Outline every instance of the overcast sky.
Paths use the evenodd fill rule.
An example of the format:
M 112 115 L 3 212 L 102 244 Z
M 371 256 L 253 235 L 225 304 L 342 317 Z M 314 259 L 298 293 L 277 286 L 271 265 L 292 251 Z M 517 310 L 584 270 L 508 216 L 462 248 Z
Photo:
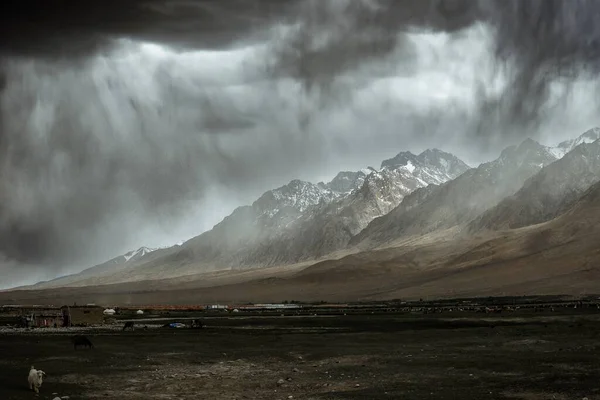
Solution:
M 597 111 L 598 24 L 594 23 L 600 5 L 592 0 L 471 1 L 453 0 L 304 0 L 119 1 L 61 2 L 24 0 L 0 5 L 0 287 L 33 282 L 94 265 L 139 246 L 164 246 L 185 240 L 210 228 L 239 205 L 248 204 L 265 191 L 297 178 L 316 182 L 330 179 L 339 171 L 373 166 L 403 150 L 417 152 L 433 147 L 454 153 L 472 166 L 497 157 L 502 148 L 530 137 L 551 145 L 600 124 Z

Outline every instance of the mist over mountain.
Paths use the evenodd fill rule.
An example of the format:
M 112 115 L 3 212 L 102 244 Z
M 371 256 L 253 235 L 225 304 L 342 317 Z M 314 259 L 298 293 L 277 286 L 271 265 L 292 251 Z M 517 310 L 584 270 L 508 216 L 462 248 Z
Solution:
M 453 155 L 437 149 L 427 150 L 417 155 L 410 152 L 402 152 L 382 162 L 380 170 L 370 167 L 355 171 L 341 171 L 328 183 L 313 183 L 297 180 L 266 192 L 250 205 L 240 207 L 209 231 L 177 246 L 156 250 L 143 248 L 77 274 L 37 285 L 38 288 L 111 284 L 127 281 L 135 282 L 222 271 L 240 271 L 275 267 L 294 270 L 294 265 L 309 266 L 322 260 L 341 258 L 378 248 L 424 247 L 456 240 L 477 240 L 481 237 L 494 237 L 496 231 L 524 227 L 552 220 L 567 212 L 590 187 L 600 180 L 600 129 L 595 128 L 553 147 L 544 146 L 531 139 L 503 149 L 497 159 L 472 168 Z M 421 260 L 430 259 L 422 253 Z
M 513 229 L 548 221 L 561 214 L 573 204 L 591 186 L 600 180 L 600 134 L 595 141 L 589 144 L 583 141 L 559 160 L 547 166 L 527 180 L 521 189 L 513 195 L 504 199 L 496 206 L 488 210 L 469 225 L 471 230 L 508 228 Z M 589 133 L 585 138 L 590 139 Z
M 368 248 L 384 244 L 403 236 L 422 235 L 438 230 L 456 227 L 468 222 L 506 197 L 515 193 L 525 181 L 547 165 L 552 163 L 558 159 L 557 152 L 530 139 L 527 139 L 517 146 L 510 146 L 502 151 L 499 158 L 469 170 L 456 179 L 435 187 L 417 204 L 409 197 L 402 203 L 388 214 L 373 221 L 362 231 L 352 239 L 352 244 Z M 414 195 L 421 197 L 421 192 Z
M 121 261 L 129 256 L 123 256 L 104 264 L 87 270 L 82 274 L 52 281 L 49 285 L 69 284 L 91 278 L 114 282 L 126 279 L 125 275 L 152 278 L 202 271 L 223 270 L 234 268 L 253 268 L 295 263 L 319 258 L 346 247 L 351 237 L 359 232 L 374 218 L 385 214 L 395 207 L 405 196 L 417 188 L 445 182 L 458 176 L 470 168 L 454 155 L 433 148 L 416 155 L 405 151 L 390 159 L 382 161 L 379 171 L 371 167 L 354 172 L 341 171 L 328 183 L 320 182 L 316 184 L 294 179 L 288 184 L 266 192 L 250 205 L 239 207 L 211 230 L 185 242 L 180 246 L 155 251 L 126 263 Z
M 519 229 L 511 229 L 472 236 L 459 235 L 452 237 L 442 234 L 437 240 L 404 242 L 395 246 L 349 254 L 342 257 L 325 260 L 299 268 L 290 266 L 284 269 L 262 269 L 230 274 L 195 274 L 178 277 L 158 277 L 153 280 L 136 281 L 98 286 L 99 282 L 88 281 L 89 286 L 44 290 L 39 287 L 15 292 L 0 292 L 0 299 L 22 302 L 69 298 L 85 301 L 90 298 L 119 303 L 158 301 L 171 304 L 187 304 L 200 301 L 227 301 L 240 302 L 250 298 L 267 303 L 286 297 L 312 302 L 316 298 L 345 302 L 358 298 L 377 301 L 401 298 L 418 299 L 423 296 L 444 297 L 459 297 L 521 295 L 525 293 L 559 294 L 576 296 L 598 290 L 597 280 L 589 278 L 597 272 L 597 259 L 600 253 L 597 243 L 600 226 L 600 182 L 592 185 L 561 211 L 557 217 L 547 222 Z M 425 200 L 436 186 L 431 185 L 417 190 L 409 197 L 413 206 Z

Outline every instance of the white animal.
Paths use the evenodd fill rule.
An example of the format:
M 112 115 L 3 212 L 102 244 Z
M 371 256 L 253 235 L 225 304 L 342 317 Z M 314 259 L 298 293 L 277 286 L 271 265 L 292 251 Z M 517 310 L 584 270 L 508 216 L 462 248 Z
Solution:
M 28 377 L 29 388 L 35 391 L 35 393 L 39 393 L 39 389 L 41 386 L 43 382 L 43 378 L 46 374 L 44 371 L 35 369 L 34 366 L 31 366 Z

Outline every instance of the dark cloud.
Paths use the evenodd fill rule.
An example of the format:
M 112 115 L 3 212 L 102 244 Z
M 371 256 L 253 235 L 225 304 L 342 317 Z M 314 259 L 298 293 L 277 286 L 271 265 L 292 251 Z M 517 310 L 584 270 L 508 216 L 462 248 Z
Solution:
M 148 41 L 154 41 L 186 47 L 220 48 L 247 38 L 248 33 L 259 29 L 274 19 L 282 16 L 298 0 L 138 0 L 124 1 L 114 0 L 83 2 L 75 0 L 11 0 L 0 3 L 0 51 L 5 54 L 70 59 L 91 54 L 114 44 L 114 39 L 124 37 Z
M 491 95 L 485 91 L 478 92 L 480 108 L 468 131 L 479 136 L 494 135 L 500 132 L 514 132 L 517 136 L 537 127 L 545 115 L 561 104 L 549 104 L 552 84 L 558 79 L 568 83 L 586 73 L 595 73 L 600 63 L 600 30 L 596 21 L 600 11 L 600 3 L 590 0 L 563 1 L 559 0 L 421 0 L 381 0 L 366 2 L 349 1 L 329 2 L 311 2 L 297 17 L 298 27 L 282 38 L 274 54 L 276 58 L 272 66 L 275 73 L 293 77 L 304 83 L 308 90 L 316 90 L 331 95 L 332 83 L 347 71 L 362 68 L 366 64 L 387 62 L 387 67 L 397 73 L 399 68 L 410 74 L 416 69 L 414 44 L 402 34 L 420 30 L 456 32 L 477 23 L 487 23 L 495 29 L 494 47 L 490 49 L 497 63 L 498 72 L 505 72 L 509 81 L 507 88 L 500 93 Z M 488 87 L 490 76 L 482 76 L 480 87 Z M 391 54 L 400 50 L 399 57 L 388 59 Z
M 592 0 L 226 0 L 52 1 L 15 0 L 0 3 L 0 252 L 12 260 L 32 264 L 88 264 L 88 259 L 106 257 L 131 242 L 141 226 L 185 220 L 215 185 L 253 194 L 301 172 L 315 175 L 324 164 L 349 151 L 362 156 L 363 150 L 377 141 L 380 151 L 419 142 L 423 145 L 449 138 L 449 132 L 461 132 L 453 140 L 480 150 L 518 135 L 528 135 L 566 100 L 552 94 L 557 81 L 567 90 L 570 83 L 597 72 L 600 31 L 595 21 L 600 5 Z M 405 78 L 404 84 L 421 73 L 426 55 L 428 65 L 440 64 L 434 72 L 455 75 L 431 89 L 435 76 L 428 75 L 414 92 L 396 93 L 392 83 L 373 84 L 385 78 Z M 473 59 L 468 42 L 486 43 L 485 32 L 490 32 L 488 60 L 493 68 L 478 64 L 462 74 L 442 63 Z M 447 84 L 463 85 L 463 97 L 476 99 L 474 107 L 461 100 L 421 104 L 420 99 Z M 432 44 L 414 33 L 445 32 L 452 41 Z M 498 76 L 506 81 L 493 91 Z M 461 54 L 453 45 L 462 39 Z M 144 45 L 140 42 L 158 43 L 168 47 Z M 473 31 L 479 23 L 488 30 Z
M 328 2 L 309 0 L 304 2 L 292 20 L 296 25 L 282 36 L 275 47 L 270 71 L 276 76 L 285 76 L 297 79 L 303 83 L 307 89 L 329 89 L 331 82 L 346 72 L 359 68 L 369 63 L 381 61 L 400 48 L 403 64 L 409 64 L 415 57 L 413 45 L 403 34 L 415 29 L 429 29 L 439 31 L 454 32 L 470 25 L 477 19 L 479 8 L 477 2 L 465 0 L 393 0 L 353 1 L 345 0 Z
M 600 3 L 587 0 L 564 1 L 556 0 L 531 0 L 525 1 L 509 0 L 482 2 L 483 15 L 496 29 L 496 39 L 494 51 L 499 68 L 504 68 L 508 75 L 509 81 L 507 89 L 497 96 L 489 98 L 482 98 L 478 134 L 483 135 L 490 131 L 491 123 L 497 124 L 497 128 L 522 134 L 536 128 L 547 115 L 563 105 L 564 97 L 551 102 L 552 86 L 558 80 L 567 85 L 579 78 L 597 72 L 600 59 L 600 30 L 595 22 L 600 12 Z

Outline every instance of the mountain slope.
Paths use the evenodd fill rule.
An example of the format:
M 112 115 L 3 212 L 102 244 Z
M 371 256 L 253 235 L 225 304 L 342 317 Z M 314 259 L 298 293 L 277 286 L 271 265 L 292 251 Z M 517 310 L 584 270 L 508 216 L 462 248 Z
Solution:
M 580 145 L 574 148 L 561 159 L 547 166 L 534 176 L 525 182 L 522 188 L 512 196 L 505 198 L 496 206 L 488 210 L 475 220 L 469 224 L 469 230 L 474 232 L 486 229 L 518 228 L 551 220 L 558 215 L 592 185 L 600 180 L 600 139 L 588 144 L 582 141 Z
M 323 257 L 335 258 L 356 250 L 373 248 L 402 239 L 405 244 L 408 237 L 414 244 L 449 239 L 439 235 L 448 232 L 466 234 L 489 228 L 515 227 L 548 220 L 563 212 L 596 178 L 597 165 L 589 158 L 595 153 L 591 150 L 576 156 L 581 149 L 593 149 L 598 143 L 585 144 L 600 134 L 600 129 L 593 129 L 575 139 L 563 142 L 554 148 L 543 146 L 530 139 L 504 150 L 498 159 L 471 169 L 456 157 L 435 149 L 416 155 L 406 151 L 382 162 L 380 170 L 371 168 L 355 172 L 341 171 L 331 182 L 314 184 L 297 180 L 265 193 L 250 206 L 240 207 L 209 231 L 173 248 L 159 250 L 125 265 L 103 268 L 69 279 L 70 284 L 82 285 L 134 281 L 144 279 L 158 279 L 210 271 L 308 263 Z M 525 192 L 537 186 L 556 185 L 553 189 L 537 190 L 538 202 L 545 204 L 540 209 L 514 213 L 515 205 L 504 198 L 514 195 L 522 200 L 531 197 Z M 567 150 L 571 150 L 560 163 L 555 163 Z M 493 219 L 493 209 L 503 210 Z
M 114 259 L 76 274 L 37 284 L 36 287 L 57 287 L 63 285 L 92 285 L 104 282 L 114 282 L 135 280 L 139 276 L 149 279 L 158 279 L 171 275 L 177 275 L 179 270 L 191 264 L 202 263 L 205 271 L 220 269 L 207 263 L 213 260 L 217 260 L 231 254 L 234 250 L 260 238 L 261 232 L 276 231 L 298 218 L 307 208 L 322 203 L 326 203 L 347 194 L 352 185 L 361 185 L 366 175 L 365 171 L 353 172 L 341 172 L 327 185 L 320 183 L 316 185 L 308 182 L 293 180 L 288 184 L 266 192 L 250 206 L 239 207 L 211 230 L 193 239 L 202 243 L 196 250 L 189 246 L 177 245 L 169 248 L 156 250 L 149 254 L 145 248 Z M 142 271 L 135 268 L 143 265 Z
M 124 269 L 129 268 L 139 263 L 146 262 L 157 256 L 170 250 L 164 249 L 156 249 L 145 247 L 140 247 L 139 249 L 131 251 L 123 255 L 118 256 L 101 264 L 88 268 L 78 273 L 61 277 L 48 281 L 39 283 L 31 286 L 36 288 L 57 287 L 74 284 L 76 282 L 92 278 L 96 278 L 104 276 L 109 276 Z
M 452 179 L 468 170 L 468 165 L 452 155 L 433 148 L 417 155 L 407 152 L 401 153 L 392 159 L 383 161 L 380 171 L 374 171 L 366 177 L 362 186 L 348 195 L 330 203 L 311 208 L 286 229 L 250 250 L 247 254 L 245 260 L 248 264 L 259 263 L 270 265 L 292 263 L 323 257 L 345 247 L 352 236 L 364 229 L 371 220 L 389 212 L 408 194 L 419 188 L 432 184 L 439 184 Z
M 600 183 L 596 183 L 586 191 L 559 217 L 547 223 L 515 230 L 481 239 L 457 238 L 448 242 L 436 242 L 423 246 L 407 246 L 364 252 L 333 261 L 325 261 L 305 269 L 296 275 L 297 282 L 317 282 L 321 285 L 331 284 L 323 292 L 339 293 L 334 288 L 336 282 L 344 281 L 346 291 L 354 295 L 361 294 L 365 300 L 401 298 L 417 298 L 427 296 L 446 297 L 499 295 L 600 293 L 600 275 L 598 237 L 600 233 Z M 291 289 L 287 288 L 288 294 L 295 295 Z
M 595 127 L 585 132 L 577 138 L 560 142 L 556 147 L 552 148 L 552 152 L 559 158 L 562 158 L 566 154 L 581 144 L 588 143 L 592 143 L 599 139 L 600 139 L 600 127 Z
M 111 304 L 186 304 L 211 302 L 236 303 L 249 301 L 258 302 L 279 302 L 283 300 L 319 301 L 346 301 L 488 296 L 561 294 L 574 295 L 600 293 L 600 275 L 598 237 L 600 233 L 600 183 L 596 183 L 581 196 L 560 216 L 549 222 L 476 239 L 454 238 L 449 241 L 362 252 L 339 259 L 320 262 L 301 270 L 280 269 L 270 272 L 259 270 L 231 272 L 230 277 L 212 277 L 206 274 L 161 280 L 101 286 L 32 291 L 25 290 L 0 292 L 0 303 L 11 304 L 69 303 L 75 301 L 79 303 L 93 302 Z
M 273 265 L 294 263 L 320 257 L 345 247 L 351 236 L 361 230 L 374 218 L 388 212 L 400 202 L 405 195 L 420 187 L 433 183 L 441 183 L 454 178 L 469 168 L 466 164 L 451 154 L 435 149 L 426 151 L 417 156 L 408 152 L 401 153 L 392 159 L 384 161 L 379 172 L 370 168 L 368 176 L 362 171 L 353 174 L 346 172 L 340 174 L 327 185 L 321 183 L 317 186 L 323 190 L 336 191 L 337 195 L 311 201 L 308 206 L 293 212 L 285 210 L 284 217 L 279 214 L 285 209 L 277 206 L 277 212 L 266 214 L 262 206 L 267 198 L 272 198 L 268 192 L 249 208 L 244 208 L 244 215 L 239 211 L 226 219 L 212 230 L 187 242 L 183 246 L 194 262 L 211 263 L 236 267 Z M 275 209 L 268 201 L 266 209 Z M 281 199 L 289 199 L 288 194 Z M 260 217 L 256 216 L 258 209 Z
M 545 166 L 557 160 L 551 149 L 528 138 L 518 146 L 512 146 L 503 150 L 499 158 L 491 162 L 485 163 L 476 168 L 471 169 L 457 178 L 432 189 L 419 204 L 415 205 L 415 198 L 424 194 L 416 192 L 413 197 L 409 196 L 393 210 L 384 216 L 376 219 L 350 241 L 350 245 L 366 248 L 375 247 L 395 240 L 403 236 L 422 235 L 441 229 L 446 229 L 469 222 L 487 209 L 495 205 L 505 197 L 514 194 L 528 178 L 532 176 Z
M 345 248 L 350 238 L 361 230 L 374 218 L 386 213 L 397 205 L 405 195 L 418 188 L 431 184 L 439 184 L 454 178 L 469 168 L 465 163 L 448 153 L 433 148 L 418 155 L 406 152 L 383 162 L 380 171 L 370 168 L 354 172 L 346 171 L 340 172 L 331 182 L 314 184 L 297 180 L 292 181 L 287 185 L 266 192 L 250 206 L 239 207 L 211 230 L 200 235 L 169 251 L 164 250 L 146 261 L 101 275 L 99 280 L 89 276 L 78 280 L 77 284 L 96 284 L 100 282 L 114 282 L 182 275 L 200 271 L 213 271 L 236 268 L 289 264 L 311 260 L 327 255 L 334 251 Z

